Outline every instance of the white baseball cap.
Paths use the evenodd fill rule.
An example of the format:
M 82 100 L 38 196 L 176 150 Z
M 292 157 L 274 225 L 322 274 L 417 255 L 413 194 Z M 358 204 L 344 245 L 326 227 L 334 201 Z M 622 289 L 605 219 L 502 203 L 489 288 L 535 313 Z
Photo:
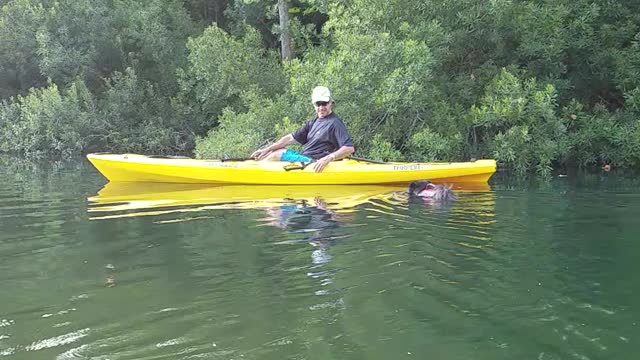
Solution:
M 330 91 L 327 87 L 323 86 L 318 86 L 313 89 L 312 96 L 312 103 L 314 104 L 317 102 L 327 102 L 331 101 L 331 95 Z

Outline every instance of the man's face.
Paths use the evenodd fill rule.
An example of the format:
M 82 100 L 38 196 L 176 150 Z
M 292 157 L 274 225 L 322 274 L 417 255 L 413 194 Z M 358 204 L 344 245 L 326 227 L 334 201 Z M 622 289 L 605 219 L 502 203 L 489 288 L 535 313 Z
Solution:
M 332 103 L 330 102 L 325 102 L 319 101 L 313 104 L 317 115 L 318 115 L 319 118 L 324 118 L 331 114 L 332 110 Z

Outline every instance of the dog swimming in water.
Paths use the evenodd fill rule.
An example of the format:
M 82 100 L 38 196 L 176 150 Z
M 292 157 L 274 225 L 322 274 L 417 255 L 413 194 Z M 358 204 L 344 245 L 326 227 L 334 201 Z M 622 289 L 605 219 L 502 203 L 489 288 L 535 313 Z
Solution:
M 456 194 L 452 190 L 453 185 L 434 184 L 430 181 L 426 180 L 418 180 L 412 182 L 409 187 L 409 197 L 419 197 L 425 199 L 431 199 L 435 201 L 442 201 L 442 202 L 455 200 L 457 198 Z

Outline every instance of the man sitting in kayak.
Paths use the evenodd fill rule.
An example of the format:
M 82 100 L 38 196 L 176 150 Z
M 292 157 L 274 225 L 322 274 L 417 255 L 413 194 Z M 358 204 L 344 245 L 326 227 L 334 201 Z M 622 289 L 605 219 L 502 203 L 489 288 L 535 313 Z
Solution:
M 312 93 L 312 101 L 316 114 L 314 118 L 308 121 L 299 129 L 283 137 L 274 143 L 255 151 L 251 157 L 257 160 L 266 160 L 298 162 L 309 162 L 314 161 L 314 171 L 321 172 L 329 162 L 345 158 L 355 151 L 352 140 L 343 121 L 332 111 L 333 102 L 329 88 L 322 86 L 317 86 Z M 304 145 L 302 154 L 285 147 L 295 142 Z

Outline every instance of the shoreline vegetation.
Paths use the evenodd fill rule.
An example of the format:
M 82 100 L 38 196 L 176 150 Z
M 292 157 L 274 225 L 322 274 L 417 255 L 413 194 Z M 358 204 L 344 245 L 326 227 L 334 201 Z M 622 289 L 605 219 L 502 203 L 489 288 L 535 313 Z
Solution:
M 500 167 L 521 174 L 549 175 L 565 168 L 603 168 L 637 170 L 640 165 L 640 3 L 620 0 L 563 0 L 551 2 L 528 1 L 422 0 L 169 0 L 96 2 L 88 0 L 0 0 L 0 152 L 36 158 L 67 157 L 94 152 L 132 152 L 148 154 L 185 154 L 201 158 L 245 157 L 264 143 L 288 133 L 313 115 L 309 95 L 314 85 L 329 85 L 336 98 L 335 110 L 346 122 L 357 148 L 357 156 L 381 161 L 465 161 L 483 158 L 496 158 Z

